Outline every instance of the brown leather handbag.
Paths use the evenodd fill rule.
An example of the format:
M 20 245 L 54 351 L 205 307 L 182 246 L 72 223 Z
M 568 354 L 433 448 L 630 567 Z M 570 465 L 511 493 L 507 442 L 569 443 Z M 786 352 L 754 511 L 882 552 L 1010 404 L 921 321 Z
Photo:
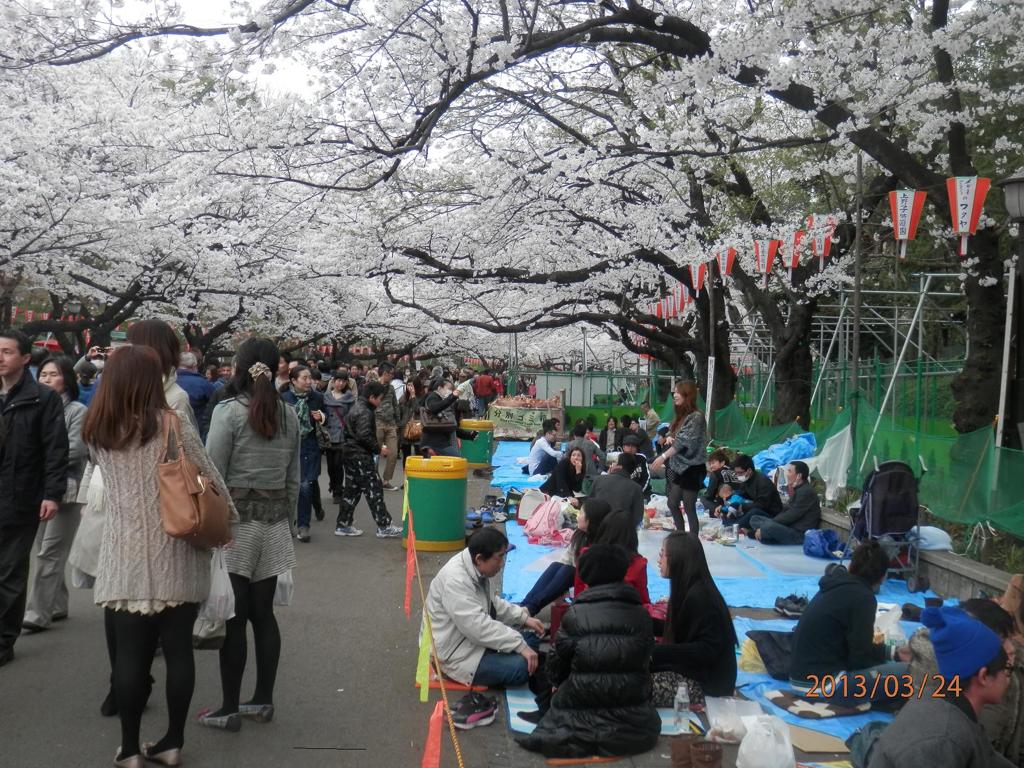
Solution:
M 172 537 L 184 540 L 194 547 L 204 550 L 225 545 L 231 540 L 229 503 L 226 498 L 207 476 L 186 458 L 177 415 L 172 412 L 164 412 L 162 436 L 165 451 L 158 468 L 160 514 L 164 531 Z M 176 458 L 171 458 L 171 446 L 175 449 Z
M 422 424 L 420 421 L 410 419 L 404 428 L 403 437 L 406 442 L 413 443 L 419 442 L 422 437 Z

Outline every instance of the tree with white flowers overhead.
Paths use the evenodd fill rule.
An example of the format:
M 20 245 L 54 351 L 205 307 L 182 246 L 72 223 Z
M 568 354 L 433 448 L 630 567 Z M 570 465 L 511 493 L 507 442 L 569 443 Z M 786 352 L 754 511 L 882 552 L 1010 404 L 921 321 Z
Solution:
M 191 67 L 211 77 L 236 77 L 288 56 L 304 60 L 319 90 L 315 107 L 301 108 L 226 152 L 215 172 L 235 179 L 286 184 L 326 198 L 356 223 L 366 249 L 408 199 L 433 188 L 419 180 L 436 166 L 471 168 L 523 140 L 517 107 L 541 117 L 556 140 L 538 143 L 553 154 L 525 165 L 532 170 L 548 161 L 547 175 L 583 168 L 631 170 L 633 178 L 619 192 L 630 204 L 601 209 L 600 221 L 617 232 L 579 249 L 596 259 L 620 257 L 638 243 L 668 256 L 666 270 L 708 257 L 707 248 L 801 221 L 773 192 L 808 182 L 809 163 L 794 171 L 769 167 L 786 149 L 823 147 L 824 183 L 803 193 L 815 197 L 836 178 L 846 185 L 832 199 L 849 211 L 853 147 L 867 154 L 870 205 L 891 185 L 928 190 L 932 235 L 945 246 L 946 177 L 1002 174 L 1020 163 L 1020 114 L 990 119 L 1007 105 L 1021 104 L 1022 6 L 1013 0 L 983 0 L 952 7 L 947 0 L 879 6 L 866 0 L 792 0 L 783 4 L 748 2 L 554 4 L 393 0 L 369 4 L 306 0 L 263 3 L 214 28 L 190 25 L 173 4 L 156 0 L 143 17 L 85 2 L 70 14 L 25 0 L 7 18 L 11 39 L 0 65 L 15 70 L 33 63 L 75 65 L 144 39 L 185 40 Z M 996 401 L 1005 229 L 987 223 L 972 240 L 964 284 L 969 306 L 970 352 L 956 386 L 958 429 L 971 429 L 989 423 Z M 734 186 L 729 195 L 716 195 L 697 226 L 689 204 L 667 216 L 666 188 L 683 198 L 717 185 Z M 565 184 L 558 209 L 597 202 L 609 192 L 591 179 L 588 187 Z M 666 181 L 666 166 L 701 183 L 683 186 Z M 771 316 L 776 309 L 739 284 L 746 299 Z M 492 180 L 471 180 L 479 195 L 494 189 Z M 559 142 L 581 151 L 573 156 L 557 154 Z M 570 268 L 588 269 L 588 261 L 569 256 Z M 441 244 L 447 259 L 457 255 L 454 241 Z M 645 184 L 658 187 L 654 202 L 644 199 Z M 444 226 L 420 230 L 444 241 Z M 750 178 L 751 195 L 744 195 L 739 176 Z M 738 174 L 727 168 L 730 158 L 742 159 Z M 799 346 L 799 323 L 786 341 Z M 550 250 L 559 268 L 564 254 Z

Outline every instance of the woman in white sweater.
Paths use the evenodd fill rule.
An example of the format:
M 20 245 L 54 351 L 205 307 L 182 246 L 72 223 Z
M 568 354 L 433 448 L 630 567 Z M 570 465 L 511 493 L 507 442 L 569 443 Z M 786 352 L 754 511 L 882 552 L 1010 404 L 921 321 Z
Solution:
M 142 711 L 148 694 L 148 678 L 158 638 L 163 650 L 167 671 L 168 730 L 156 744 L 146 745 L 146 758 L 167 765 L 178 765 L 184 740 L 184 727 L 194 686 L 195 672 L 191 636 L 198 605 L 209 594 L 209 554 L 164 533 L 160 514 L 158 465 L 167 453 L 163 422 L 167 414 L 178 420 L 186 456 L 227 496 L 223 481 L 207 455 L 192 424 L 172 414 L 164 397 L 164 372 L 158 354 L 145 346 L 130 346 L 113 352 L 104 369 L 103 381 L 89 410 L 82 433 L 95 465 L 99 467 L 104 478 L 106 512 L 94 593 L 95 602 L 105 609 L 115 635 L 114 685 L 121 722 L 121 745 L 114 764 L 133 768 L 145 765 L 139 738 Z

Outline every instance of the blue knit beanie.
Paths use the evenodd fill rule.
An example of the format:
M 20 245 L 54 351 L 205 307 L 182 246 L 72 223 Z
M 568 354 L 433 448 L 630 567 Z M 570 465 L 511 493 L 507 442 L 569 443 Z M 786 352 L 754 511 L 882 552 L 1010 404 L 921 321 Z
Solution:
M 961 685 L 966 688 L 967 680 L 996 657 L 1002 646 L 1002 641 L 992 630 L 960 609 L 952 607 L 931 608 L 922 611 L 921 621 L 930 631 L 930 639 L 934 648 L 941 675 L 948 681 L 959 675 Z

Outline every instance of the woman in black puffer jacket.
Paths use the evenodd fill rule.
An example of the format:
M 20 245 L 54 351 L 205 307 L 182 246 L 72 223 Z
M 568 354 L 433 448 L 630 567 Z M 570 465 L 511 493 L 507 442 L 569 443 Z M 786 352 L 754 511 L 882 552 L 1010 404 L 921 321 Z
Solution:
M 549 681 L 556 689 L 544 714 L 533 733 L 514 737 L 522 747 L 552 757 L 620 756 L 643 753 L 656 745 L 662 722 L 651 700 L 651 683 L 647 664 L 654 645 L 651 621 L 634 588 L 622 582 L 630 559 L 620 547 L 599 543 L 587 549 L 578 562 L 582 579 L 589 585 L 563 617 L 546 671 Z

